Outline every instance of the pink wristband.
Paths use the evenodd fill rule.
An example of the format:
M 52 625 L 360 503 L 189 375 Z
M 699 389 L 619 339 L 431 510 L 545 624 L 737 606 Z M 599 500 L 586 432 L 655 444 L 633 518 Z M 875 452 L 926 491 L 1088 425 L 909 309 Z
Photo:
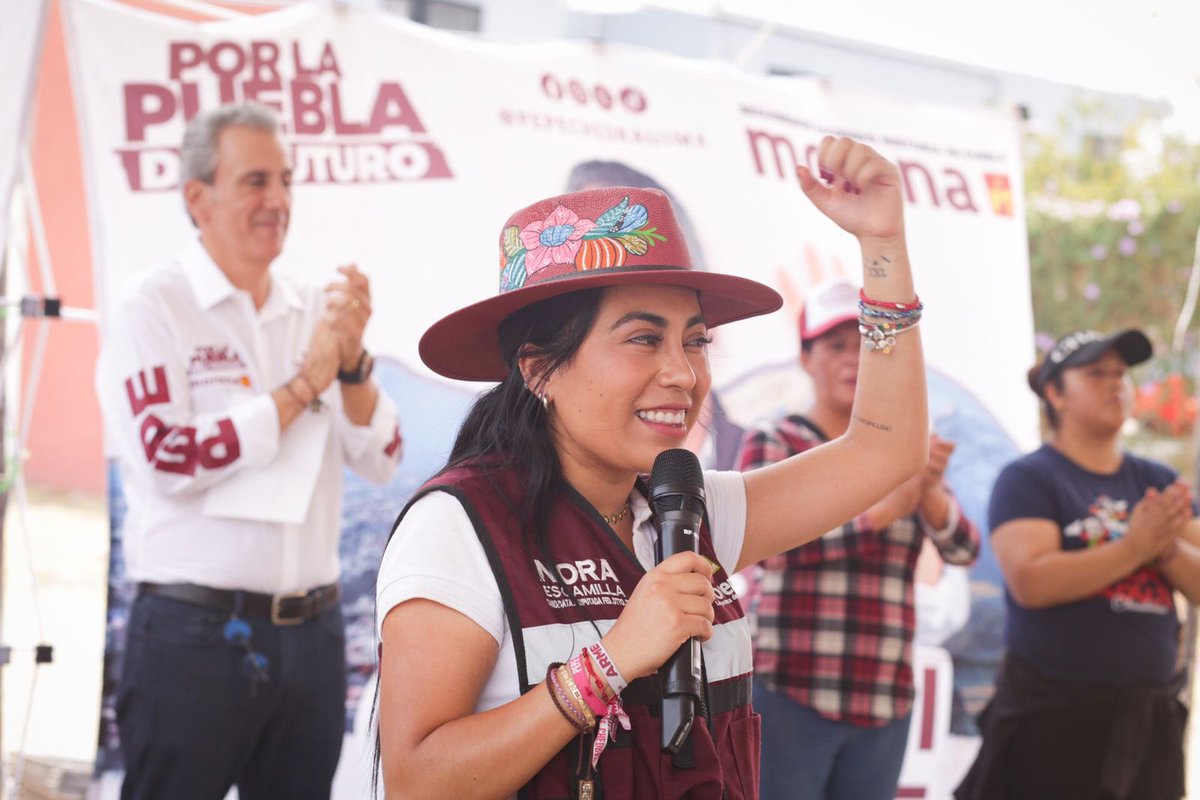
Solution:
M 581 710 L 577 708 L 566 691 L 560 684 L 558 674 L 561 664 L 551 664 L 548 669 L 546 681 L 553 699 L 557 698 L 555 704 L 563 715 L 581 732 L 590 731 L 591 725 L 583 714 Z
M 627 731 L 631 729 L 631 722 L 617 697 L 608 707 L 606 715 L 599 721 L 593 746 L 592 761 L 592 768 L 596 768 L 599 759 L 610 739 L 615 740 L 616 732 L 618 724 Z
M 590 709 L 595 713 L 598 718 L 606 715 L 607 707 L 603 699 L 597 696 L 587 672 L 587 669 L 583 661 L 583 655 L 581 654 L 572 658 L 568 663 L 569 668 L 577 688 Z

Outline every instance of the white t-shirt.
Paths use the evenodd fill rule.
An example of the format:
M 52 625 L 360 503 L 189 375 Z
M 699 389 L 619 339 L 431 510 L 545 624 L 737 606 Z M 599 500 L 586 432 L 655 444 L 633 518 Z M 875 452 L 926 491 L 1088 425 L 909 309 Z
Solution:
M 391 609 L 408 600 L 420 598 L 431 600 L 462 613 L 494 637 L 501 649 L 495 667 L 477 703 L 476 713 L 500 706 L 519 697 L 515 655 L 500 592 L 483 547 L 467 514 L 457 499 L 444 492 L 433 492 L 420 499 L 409 510 L 388 544 L 377 578 L 377 636 L 382 638 L 382 623 Z M 709 527 L 718 561 L 732 575 L 745 540 L 746 500 L 743 476 L 738 472 L 705 471 L 704 478 Z M 645 569 L 653 569 L 656 534 L 647 500 L 635 490 L 629 499 L 633 519 L 635 556 Z M 612 626 L 612 620 L 596 622 L 602 633 Z
M 971 608 L 971 592 L 969 574 L 967 567 L 950 564 L 944 564 L 937 584 L 930 585 L 917 581 L 914 585 L 914 599 L 916 626 L 914 640 L 918 644 L 940 647 L 953 635 L 963 628 L 969 620 Z

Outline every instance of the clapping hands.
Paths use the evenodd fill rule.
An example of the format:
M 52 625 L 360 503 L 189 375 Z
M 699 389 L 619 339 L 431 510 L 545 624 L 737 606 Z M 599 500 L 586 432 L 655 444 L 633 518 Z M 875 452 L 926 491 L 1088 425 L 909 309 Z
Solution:
M 1125 539 L 1137 555 L 1141 564 L 1152 561 L 1170 550 L 1188 522 L 1193 518 L 1190 489 L 1183 481 L 1177 481 L 1163 489 L 1149 488 L 1133 509 L 1126 531 Z
M 324 287 L 328 297 L 327 310 L 331 328 L 339 339 L 340 367 L 343 371 L 353 371 L 357 366 L 363 350 L 362 340 L 366 325 L 372 312 L 369 280 L 355 265 L 351 264 L 337 268 L 346 280 L 333 282 Z
M 325 310 L 314 331 L 306 351 L 301 373 L 315 392 L 320 393 L 334 381 L 339 370 L 351 372 L 356 369 L 363 352 L 362 340 L 364 331 L 371 314 L 370 286 L 367 277 L 352 264 L 337 268 L 346 279 L 329 283 L 325 288 L 326 298 Z

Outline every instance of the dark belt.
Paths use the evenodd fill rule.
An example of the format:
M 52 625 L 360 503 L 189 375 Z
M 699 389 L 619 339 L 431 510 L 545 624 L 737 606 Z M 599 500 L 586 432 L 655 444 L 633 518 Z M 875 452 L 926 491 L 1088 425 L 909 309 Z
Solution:
M 340 599 L 340 590 L 336 583 L 301 592 L 277 594 L 273 595 L 253 592 L 217 589 L 193 584 L 162 584 L 143 582 L 138 584 L 138 593 L 170 599 L 204 607 L 217 609 L 232 614 L 235 610 L 243 617 L 269 619 L 273 625 L 291 625 L 300 624 L 316 618 L 324 611 L 337 605 Z

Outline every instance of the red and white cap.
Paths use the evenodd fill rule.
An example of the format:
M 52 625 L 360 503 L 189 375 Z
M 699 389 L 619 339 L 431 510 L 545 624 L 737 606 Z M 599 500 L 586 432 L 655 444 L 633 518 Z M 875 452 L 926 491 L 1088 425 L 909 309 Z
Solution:
M 799 320 L 799 334 L 802 342 L 812 341 L 837 326 L 848 321 L 856 321 L 859 317 L 859 288 L 844 277 L 836 277 L 820 282 L 807 291 Z

